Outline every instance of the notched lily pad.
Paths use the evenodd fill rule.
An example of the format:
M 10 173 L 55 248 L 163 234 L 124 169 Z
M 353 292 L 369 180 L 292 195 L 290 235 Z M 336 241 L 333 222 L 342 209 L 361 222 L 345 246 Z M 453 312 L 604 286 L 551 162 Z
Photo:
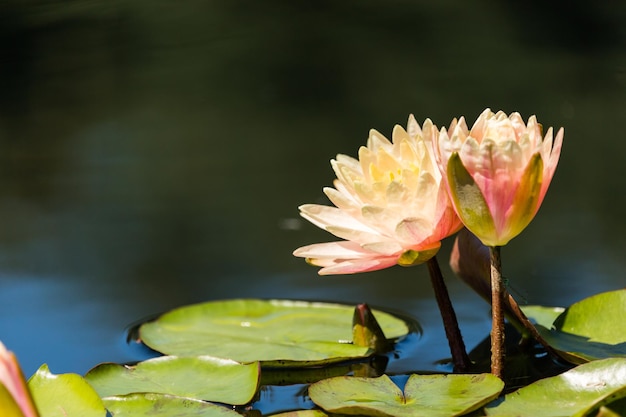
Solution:
M 28 387 L 41 417 L 106 417 L 106 408 L 98 395 L 82 376 L 75 374 L 52 374 L 44 363 L 28 381 Z
M 140 393 L 121 396 L 114 396 L 102 398 L 107 409 L 113 417 L 131 416 L 136 417 L 242 417 L 235 411 L 219 405 L 194 399 L 175 396 L 171 395 L 154 393 Z
M 624 319 L 626 315 L 626 289 L 598 294 L 582 300 L 572 305 L 556 316 L 553 321 L 549 323 L 551 316 L 548 309 L 542 310 L 537 307 L 523 309 L 531 317 L 536 319 L 539 333 L 557 353 L 565 359 L 573 363 L 579 364 L 594 360 L 612 357 L 626 357 L 626 323 Z
M 316 365 L 369 356 L 373 349 L 352 344 L 352 329 L 353 307 L 337 304 L 282 300 L 237 299 L 239 300 L 214 301 L 179 308 L 164 314 L 154 321 L 142 324 L 139 331 L 141 340 L 149 347 L 161 353 L 180 356 L 207 355 L 231 359 L 241 362 L 262 361 L 265 366 L 291 366 Z M 374 314 L 387 339 L 393 339 L 406 335 L 409 331 L 406 322 L 387 313 L 375 310 Z
M 477 409 L 496 398 L 504 387 L 504 383 L 498 378 L 490 374 L 462 375 L 420 375 L 414 374 L 409 377 L 403 391 L 386 375 L 377 378 L 337 377 L 318 382 L 309 386 L 309 394 L 312 401 L 327 412 L 343 414 L 373 416 L 422 417 L 446 417 L 461 416 Z
M 260 367 L 258 362 L 242 364 L 230 360 L 205 356 L 193 357 L 164 356 L 139 363 L 133 367 L 110 363 L 101 364 L 89 371 L 85 377 L 101 397 L 105 397 L 135 393 L 158 393 L 238 405 L 245 404 L 251 401 L 258 388 L 260 376 Z
M 590 362 L 572 369 L 560 375 L 540 380 L 505 396 L 504 400 L 496 405 L 491 405 L 485 408 L 487 415 L 502 417 L 514 416 L 519 417 L 552 417 L 571 416 L 580 417 L 585 416 L 603 406 L 626 396 L 626 358 L 613 358 Z

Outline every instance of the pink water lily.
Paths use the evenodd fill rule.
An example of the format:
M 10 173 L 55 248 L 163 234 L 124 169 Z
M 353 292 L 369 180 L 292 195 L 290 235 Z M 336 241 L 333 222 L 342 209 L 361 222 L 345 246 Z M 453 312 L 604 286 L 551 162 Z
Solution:
M 306 258 L 309 263 L 322 267 L 318 274 L 347 274 L 378 270 L 398 264 L 405 266 L 421 264 L 434 256 L 439 249 L 441 240 L 459 230 L 462 224 L 454 211 L 434 157 L 433 142 L 438 133 L 437 129 L 428 118 L 421 128 L 411 114 L 406 130 L 397 124 L 393 130 L 391 142 L 376 130 L 371 130 L 366 147 L 360 147 L 358 160 L 342 154 L 330 162 L 337 176 L 333 188 L 328 187 L 323 190 L 335 207 L 308 203 L 299 208 L 302 216 L 319 227 L 344 240 L 310 245 L 297 249 L 293 255 Z
M 5 399 L 0 406 L 0 411 L 12 416 L 20 413 L 15 408 L 18 407 L 24 417 L 38 417 L 38 414 L 27 386 L 20 367 L 14 354 L 6 349 L 4 345 L 0 341 L 0 383 L 13 400 Z
M 469 131 L 463 117 L 454 120 L 448 131 L 444 128 L 436 138 L 437 160 L 445 176 L 456 211 L 466 227 L 488 246 L 503 246 L 520 233 L 532 220 L 540 207 L 554 174 L 559 159 L 563 136 L 563 127 L 554 138 L 551 127 L 543 137 L 542 127 L 532 115 L 526 124 L 518 112 L 508 115 L 501 111 L 494 113 L 487 108 L 478 118 Z

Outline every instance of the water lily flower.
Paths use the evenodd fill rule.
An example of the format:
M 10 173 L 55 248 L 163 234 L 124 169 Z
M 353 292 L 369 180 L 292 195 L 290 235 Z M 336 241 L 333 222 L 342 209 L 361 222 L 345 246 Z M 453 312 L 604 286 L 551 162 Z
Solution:
M 347 274 L 378 270 L 395 265 L 409 266 L 424 263 L 433 257 L 439 249 L 441 240 L 459 230 L 461 223 L 453 208 L 434 156 L 434 140 L 438 133 L 436 126 L 428 119 L 420 126 L 411 114 L 406 130 L 398 124 L 393 128 L 392 142 L 376 130 L 370 130 L 367 146 L 359 148 L 359 160 L 340 154 L 330 162 L 337 177 L 333 187 L 324 188 L 324 192 L 335 207 L 313 204 L 307 204 L 299 207 L 301 216 L 323 229 L 344 240 L 310 245 L 294 250 L 294 256 L 305 257 L 310 264 L 321 266 L 320 275 Z
M 20 410 L 23 417 L 38 417 L 38 414 L 27 386 L 20 367 L 14 354 L 6 349 L 4 345 L 0 342 L 0 409 L 2 416 L 15 416 L 20 415 Z
M 551 127 L 543 137 L 542 127 L 532 115 L 525 124 L 519 113 L 513 113 L 508 116 L 502 111 L 495 113 L 486 108 L 469 131 L 463 117 L 454 120 L 448 130 L 443 128 L 437 138 L 436 152 L 440 167 L 445 176 L 454 206 L 465 226 L 487 246 L 495 247 L 505 245 L 525 228 L 535 216 L 543 200 L 556 169 L 560 154 L 563 136 L 563 127 L 554 138 Z
M 561 151 L 563 132 L 562 127 L 554 138 L 551 127 L 543 137 L 542 127 L 532 115 L 526 124 L 517 112 L 508 116 L 502 111 L 495 113 L 486 108 L 469 131 L 463 118 L 453 121 L 448 132 L 444 127 L 436 138 L 437 161 L 446 181 L 455 209 L 465 226 L 485 245 L 489 247 L 492 315 L 491 350 L 491 369 L 493 374 L 502 377 L 504 360 L 504 301 L 507 296 L 502 280 L 500 248 L 521 232 L 535 216 L 544 198 L 555 171 Z

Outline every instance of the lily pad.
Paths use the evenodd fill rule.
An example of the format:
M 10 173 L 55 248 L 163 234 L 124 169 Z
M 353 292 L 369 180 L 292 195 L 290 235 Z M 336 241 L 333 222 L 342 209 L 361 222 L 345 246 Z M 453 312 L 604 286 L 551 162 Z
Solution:
M 279 366 L 299 366 L 334 362 L 352 358 L 366 357 L 373 352 L 369 348 L 352 344 L 352 329 L 353 307 L 337 304 L 281 300 L 237 299 L 239 300 L 214 301 L 179 308 L 160 316 L 157 320 L 143 324 L 140 328 L 140 338 L 147 346 L 161 353 L 180 356 L 207 355 L 231 359 L 241 362 L 263 361 L 264 365 Z M 388 340 L 408 334 L 409 329 L 404 321 L 384 312 L 375 310 L 374 314 Z
M 101 399 L 91 386 L 79 374 L 65 374 L 55 375 L 49 371 L 48 366 L 44 364 L 38 370 L 28 381 L 28 387 L 41 417 L 106 417 L 106 409 Z
M 320 410 L 299 410 L 295 411 L 284 412 L 277 414 L 272 414 L 271 417 L 327 417 L 327 414 Z
M 529 305 L 527 306 L 522 306 L 520 307 L 526 316 L 536 324 L 540 325 L 549 329 L 551 328 L 553 324 L 557 317 L 565 311 L 565 308 L 561 307 L 550 307 L 534 305 Z
M 626 357 L 626 323 L 624 319 L 626 315 L 626 289 L 598 294 L 580 301 L 567 308 L 548 325 L 548 316 L 538 320 L 540 324 L 536 326 L 542 337 L 565 359 L 573 363 L 579 364 L 592 360 L 614 357 Z
M 507 395 L 500 404 L 486 407 L 485 412 L 489 415 L 505 417 L 511 416 L 520 417 L 558 417 L 565 416 L 582 417 L 595 410 L 620 398 L 626 397 L 626 358 L 612 358 L 591 362 L 577 367 L 557 376 L 540 380 Z
M 586 337 L 592 342 L 598 342 L 610 344 L 626 343 L 626 303 L 626 289 L 594 295 L 571 305 L 555 320 L 554 325 L 557 330 Z
M 113 417 L 131 416 L 136 417 L 240 417 L 242 416 L 235 411 L 219 405 L 194 399 L 155 393 L 139 393 L 120 396 L 104 397 L 103 401 L 108 410 Z
M 85 377 L 101 397 L 105 397 L 135 393 L 158 393 L 238 405 L 248 403 L 254 396 L 258 388 L 260 374 L 259 363 L 242 364 L 229 360 L 211 357 L 185 357 L 165 356 L 141 362 L 134 366 L 126 366 L 110 363 L 101 364 L 89 371 Z
M 408 378 L 403 392 L 388 376 L 384 375 L 378 378 L 338 377 L 317 382 L 309 387 L 309 393 L 311 400 L 326 411 L 332 413 L 373 416 L 422 417 L 448 417 L 464 415 L 481 407 L 496 398 L 504 387 L 504 383 L 498 378 L 490 374 L 462 375 L 421 375 L 413 374 Z

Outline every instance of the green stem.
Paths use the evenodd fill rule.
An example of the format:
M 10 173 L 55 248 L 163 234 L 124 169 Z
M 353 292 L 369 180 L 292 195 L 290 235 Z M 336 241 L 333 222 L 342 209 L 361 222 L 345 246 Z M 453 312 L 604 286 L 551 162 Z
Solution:
M 502 379 L 503 373 L 505 348 L 504 341 L 504 316 L 503 311 L 504 293 L 505 293 L 502 281 L 500 249 L 499 246 L 490 247 L 491 281 L 492 326 L 491 337 L 491 373 Z
M 459 327 L 455 312 L 451 302 L 447 288 L 440 268 L 437 259 L 433 256 L 427 263 L 432 284 L 437 302 L 443 321 L 446 335 L 452 356 L 455 372 L 465 372 L 469 369 L 471 362 L 467 353 Z

